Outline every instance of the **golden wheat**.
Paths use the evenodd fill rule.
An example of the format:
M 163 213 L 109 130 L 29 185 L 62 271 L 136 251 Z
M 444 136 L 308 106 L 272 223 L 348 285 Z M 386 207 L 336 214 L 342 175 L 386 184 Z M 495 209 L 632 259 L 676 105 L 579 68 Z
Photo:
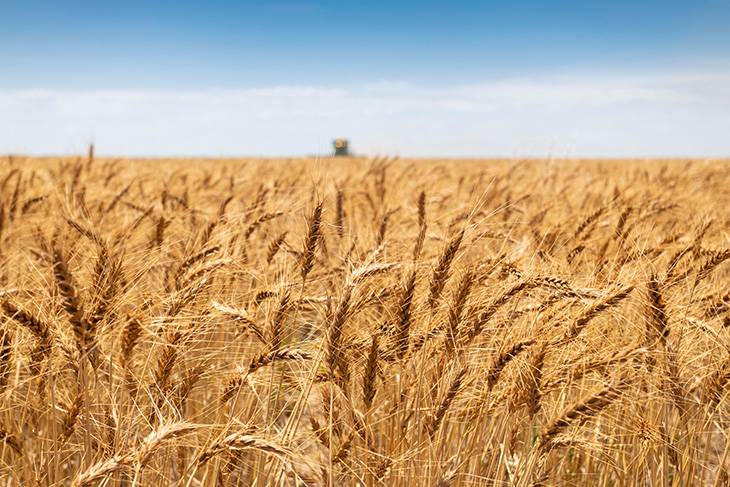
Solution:
M 97 156 L 92 147 L 84 158 L 7 158 L 0 170 L 0 484 L 53 486 L 386 485 L 726 485 L 730 463 L 730 444 L 725 433 L 730 414 L 730 218 L 730 164 L 726 161 L 488 161 L 368 159 L 236 160 L 112 160 Z

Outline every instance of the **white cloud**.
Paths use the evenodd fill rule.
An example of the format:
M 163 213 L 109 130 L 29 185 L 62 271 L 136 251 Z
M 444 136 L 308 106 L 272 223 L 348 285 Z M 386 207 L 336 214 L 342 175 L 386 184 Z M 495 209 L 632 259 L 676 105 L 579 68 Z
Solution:
M 144 90 L 71 91 L 41 90 L 0 91 L 0 152 L 45 153 L 79 152 L 92 140 L 102 153 L 125 155 L 173 155 L 196 154 L 223 155 L 264 155 L 317 153 L 328 152 L 330 139 L 339 136 L 351 137 L 354 147 L 363 152 L 398 153 L 404 155 L 544 155 L 552 153 L 580 155 L 682 155 L 715 156 L 730 155 L 730 70 L 700 72 L 640 74 L 570 74 L 501 80 L 441 87 L 387 81 L 348 87 L 278 86 L 231 90 L 168 91 Z

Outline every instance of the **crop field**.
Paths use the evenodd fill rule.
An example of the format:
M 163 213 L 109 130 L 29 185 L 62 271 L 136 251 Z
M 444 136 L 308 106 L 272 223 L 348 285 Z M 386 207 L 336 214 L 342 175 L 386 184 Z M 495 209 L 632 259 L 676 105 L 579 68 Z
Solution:
M 0 486 L 255 486 L 276 485 L 347 486 L 729 485 L 730 467 L 730 162 L 718 160 L 416 160 L 385 158 L 146 160 L 96 158 L 91 154 L 77 158 L 2 157 L 0 173 Z

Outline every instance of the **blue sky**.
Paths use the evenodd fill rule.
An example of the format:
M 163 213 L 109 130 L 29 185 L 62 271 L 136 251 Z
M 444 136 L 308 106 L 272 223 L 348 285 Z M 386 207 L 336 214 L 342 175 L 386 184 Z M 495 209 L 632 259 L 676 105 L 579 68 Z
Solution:
M 74 153 L 93 140 L 102 153 L 138 155 L 290 155 L 326 152 L 331 138 L 346 135 L 360 152 L 423 156 L 536 155 L 637 156 L 669 155 L 730 156 L 730 0 L 650 1 L 379 2 L 329 1 L 296 2 L 76 1 L 0 0 L 0 152 Z

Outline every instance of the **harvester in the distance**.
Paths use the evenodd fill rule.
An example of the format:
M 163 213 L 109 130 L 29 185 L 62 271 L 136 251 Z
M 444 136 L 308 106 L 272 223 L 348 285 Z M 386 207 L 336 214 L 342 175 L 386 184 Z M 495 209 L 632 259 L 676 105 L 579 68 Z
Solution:
M 351 155 L 349 147 L 349 141 L 344 138 L 338 138 L 333 141 L 334 156 L 349 156 Z

